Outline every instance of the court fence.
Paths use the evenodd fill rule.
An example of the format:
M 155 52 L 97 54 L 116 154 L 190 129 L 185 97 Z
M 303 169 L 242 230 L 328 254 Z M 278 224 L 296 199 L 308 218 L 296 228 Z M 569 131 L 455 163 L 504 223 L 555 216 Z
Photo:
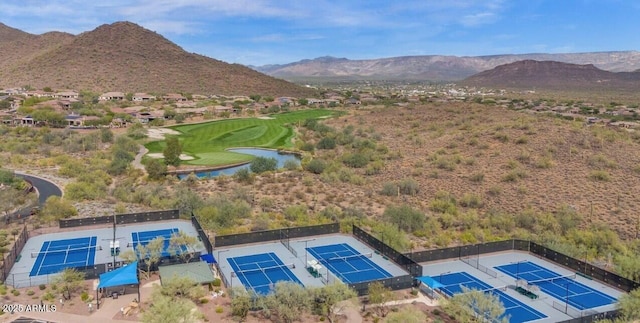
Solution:
M 382 284 L 383 286 L 392 290 L 399 290 L 406 289 L 414 287 L 414 278 L 410 275 L 404 275 L 402 276 L 392 277 L 388 278 L 370 281 L 357 283 L 353 283 L 349 284 L 349 287 L 356 291 L 359 296 L 363 296 L 368 294 L 369 289 L 370 285 L 377 282 Z
M 179 210 L 175 209 L 176 210 L 169 210 L 119 214 L 93 217 L 70 219 L 59 219 L 59 228 L 67 228 L 100 224 L 112 224 L 115 218 L 116 224 L 129 224 L 133 223 L 157 221 L 179 219 Z
M 9 276 L 9 272 L 17 260 L 28 239 L 28 233 L 26 224 L 19 233 L 14 238 L 15 241 L 13 246 L 9 249 L 3 259 L 2 266 L 0 272 L 0 282 L 6 282 Z
M 615 319 L 619 317 L 619 310 L 610 311 L 598 313 L 594 313 L 582 316 L 559 322 L 560 323 L 589 323 L 596 322 L 607 319 Z
M 514 250 L 528 252 L 571 269 L 580 274 L 594 279 L 611 286 L 627 292 L 640 287 L 640 283 L 628 279 L 598 267 L 543 246 L 537 243 L 524 240 L 512 239 L 507 240 L 439 249 L 414 252 L 405 255 L 409 257 L 414 261 L 418 263 L 422 263 L 440 260 L 458 258 L 477 268 L 481 266 L 474 257 L 477 257 L 482 254 Z M 354 236 L 356 231 L 354 227 Z M 492 275 L 493 273 L 486 272 Z
M 357 226 L 353 224 L 352 231 L 354 236 L 371 247 L 378 252 L 408 272 L 413 277 L 422 277 L 422 266 L 408 255 L 403 254 L 397 251 L 396 250 Z
M 200 224 L 196 216 L 195 216 L 192 211 L 191 215 L 191 219 L 192 225 L 196 228 L 200 241 L 202 241 L 208 253 L 211 254 L 213 253 L 213 248 L 211 242 L 211 241 L 206 233 Z
M 296 238 L 319 235 L 339 233 L 340 227 L 338 222 L 334 223 L 310 226 L 286 228 L 271 230 L 253 232 L 227 235 L 216 236 L 214 240 L 214 248 L 244 244 L 281 240 L 284 235 L 290 239 Z

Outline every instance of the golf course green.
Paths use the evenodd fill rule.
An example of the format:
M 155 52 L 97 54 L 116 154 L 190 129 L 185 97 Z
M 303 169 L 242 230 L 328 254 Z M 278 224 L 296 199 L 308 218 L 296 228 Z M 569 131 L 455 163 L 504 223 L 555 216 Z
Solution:
M 330 117 L 334 112 L 329 110 L 319 109 L 312 109 L 248 118 L 227 119 L 195 124 L 178 125 L 167 127 L 179 132 L 178 138 L 182 146 L 182 152 L 195 159 L 182 161 L 183 164 L 203 166 L 217 166 L 228 165 L 251 161 L 255 156 L 225 151 L 229 148 L 249 147 L 279 149 L 292 148 L 291 140 L 294 136 L 293 125 L 308 119 Z M 166 145 L 164 140 L 149 142 L 145 146 L 151 153 L 162 153 Z

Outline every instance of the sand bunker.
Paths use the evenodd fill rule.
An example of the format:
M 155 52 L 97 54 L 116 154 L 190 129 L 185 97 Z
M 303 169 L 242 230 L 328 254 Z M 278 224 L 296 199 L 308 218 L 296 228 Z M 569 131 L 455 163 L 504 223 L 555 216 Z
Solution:
M 256 118 L 259 118 L 257 119 L 270 120 L 274 119 L 276 118 L 265 116 L 261 116 Z
M 148 156 L 156 159 L 162 158 L 164 157 L 162 153 L 150 153 L 146 155 Z M 180 157 L 181 160 L 191 160 L 196 159 L 193 157 L 185 154 L 181 154 Z
M 174 130 L 166 128 L 151 128 L 147 130 L 147 134 L 149 138 L 162 140 L 165 139 L 165 135 L 169 134 L 174 135 L 178 135 L 181 133 Z

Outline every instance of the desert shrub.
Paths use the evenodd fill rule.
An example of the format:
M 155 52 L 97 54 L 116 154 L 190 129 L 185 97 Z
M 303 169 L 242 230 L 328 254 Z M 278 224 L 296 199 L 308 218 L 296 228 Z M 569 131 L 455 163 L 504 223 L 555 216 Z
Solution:
M 202 298 L 198 301 L 200 301 L 200 304 L 206 304 L 210 301 L 209 300 L 208 298 Z
M 458 203 L 462 206 L 464 207 L 475 208 L 479 208 L 483 206 L 483 202 L 481 197 L 475 194 L 470 193 L 466 193 L 459 199 Z
M 260 173 L 268 171 L 273 171 L 277 169 L 277 161 L 275 158 L 257 157 L 251 162 L 250 166 L 250 170 L 255 173 Z
M 368 159 L 364 154 L 360 153 L 354 153 L 350 154 L 347 154 L 343 156 L 342 160 L 344 164 L 350 167 L 355 168 L 360 168 L 364 167 L 368 164 L 369 160 Z
M 381 173 L 383 168 L 384 168 L 384 164 L 382 161 L 378 160 L 373 162 L 368 165 L 367 166 L 365 170 L 365 175 L 374 175 L 379 174 Z
M 20 292 L 19 291 L 14 289 L 11 293 L 15 296 L 16 296 L 16 297 L 20 295 Z
M 382 189 L 380 193 L 381 195 L 390 196 L 394 196 L 398 194 L 398 186 L 396 183 L 392 182 L 384 182 L 383 185 Z
M 237 170 L 233 176 L 237 181 L 241 183 L 245 183 L 249 184 L 253 183 L 254 178 L 248 168 L 242 168 L 238 170 Z
M 528 175 L 526 171 L 522 169 L 513 169 L 508 173 L 504 176 L 502 177 L 502 181 L 507 182 L 515 182 L 519 180 L 527 177 Z
M 470 180 L 473 182 L 482 182 L 484 179 L 484 173 L 475 173 L 470 176 Z
M 502 192 L 502 187 L 498 186 L 499 185 L 495 185 L 488 188 L 490 189 L 487 190 L 487 194 L 491 195 L 496 196 L 500 195 Z
M 538 168 L 542 169 L 546 169 L 550 168 L 554 166 L 554 162 L 553 161 L 550 157 L 546 156 L 536 160 L 535 166 Z
M 46 285 L 44 284 L 40 284 L 39 287 L 40 290 L 45 290 L 46 289 Z
M 598 181 L 608 181 L 610 180 L 610 176 L 608 172 L 603 170 L 597 170 L 590 172 L 589 177 L 590 179 Z
M 336 140 L 330 137 L 324 137 L 316 144 L 316 148 L 319 149 L 334 149 L 336 146 Z
M 419 210 L 415 209 L 408 205 L 404 204 L 399 206 L 388 206 L 385 210 L 383 214 L 384 218 L 391 223 L 395 224 L 399 228 L 407 232 L 411 232 L 418 229 L 422 228 L 424 224 L 425 220 L 425 214 Z
M 324 161 L 320 159 L 313 159 L 306 165 L 305 169 L 310 172 L 317 174 L 322 174 L 327 166 L 327 163 Z
M 219 307 L 216 307 L 215 312 L 219 314 L 223 313 L 224 310 L 223 309 L 221 306 L 217 306 Z
M 89 299 L 89 294 L 85 291 L 83 291 L 80 296 L 82 301 L 85 302 Z
M 604 155 L 600 153 L 601 154 L 592 155 L 589 159 L 588 164 L 591 166 L 596 169 L 614 168 L 618 167 L 616 162 L 609 159 Z
M 494 137 L 495 139 L 501 142 L 505 143 L 509 141 L 509 139 L 508 135 L 504 133 L 499 132 L 494 135 Z
M 55 296 L 51 291 L 47 291 L 42 297 L 42 300 L 52 302 L 50 301 L 54 301 L 55 297 Z
M 221 279 L 219 278 L 215 278 L 213 282 L 212 283 L 213 286 L 216 287 L 220 287 L 221 285 Z
M 290 171 L 297 170 L 300 166 L 299 162 L 297 160 L 291 159 L 289 159 L 285 161 L 283 167 L 288 170 Z
M 437 168 L 446 170 L 451 171 L 455 170 L 457 164 L 455 160 L 451 158 L 449 158 L 445 156 L 438 156 L 433 162 L 433 163 Z
M 36 293 L 32 290 L 29 290 L 25 293 L 29 296 L 32 296 Z
M 405 179 L 399 182 L 398 185 L 400 193 L 406 195 L 416 195 L 419 191 L 419 185 L 417 181 L 413 179 L 409 178 L 410 179 Z
M 313 144 L 308 142 L 304 142 L 300 147 L 300 149 L 304 151 L 313 152 L 315 148 Z
M 528 138 L 523 136 L 524 137 L 518 137 L 520 138 L 516 139 L 515 143 L 518 144 L 527 144 L 528 142 Z

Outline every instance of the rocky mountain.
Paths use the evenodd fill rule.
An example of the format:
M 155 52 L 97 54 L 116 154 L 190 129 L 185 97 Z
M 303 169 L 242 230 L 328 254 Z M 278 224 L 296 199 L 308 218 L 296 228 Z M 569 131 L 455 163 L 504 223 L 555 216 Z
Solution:
M 428 56 L 410 56 L 363 60 L 351 60 L 343 58 L 323 57 L 281 65 L 267 65 L 253 68 L 269 75 L 291 80 L 409 80 L 432 81 L 457 81 L 483 71 L 492 69 L 497 66 L 523 60 L 554 61 L 578 64 L 592 64 L 601 69 L 616 72 L 627 72 L 640 69 L 640 52 L 636 51 L 581 53 L 569 54 L 536 54 L 502 55 L 467 57 L 432 55 Z
M 0 31 L 0 87 L 11 87 L 27 85 L 37 88 L 49 87 L 96 91 L 151 92 L 155 93 L 182 92 L 205 94 L 257 94 L 279 96 L 307 96 L 312 94 L 311 90 L 285 81 L 268 76 L 241 65 L 227 63 L 197 54 L 189 53 L 162 36 L 130 22 L 118 22 L 100 26 L 94 30 L 77 35 L 54 32 L 34 36 L 1 24 Z
M 474 75 L 459 83 L 463 85 L 504 88 L 533 89 L 554 89 L 583 90 L 608 89 L 623 90 L 631 90 L 640 88 L 640 72 L 614 72 L 602 70 L 591 64 L 582 65 L 551 61 L 525 60 L 498 66 L 492 69 Z

